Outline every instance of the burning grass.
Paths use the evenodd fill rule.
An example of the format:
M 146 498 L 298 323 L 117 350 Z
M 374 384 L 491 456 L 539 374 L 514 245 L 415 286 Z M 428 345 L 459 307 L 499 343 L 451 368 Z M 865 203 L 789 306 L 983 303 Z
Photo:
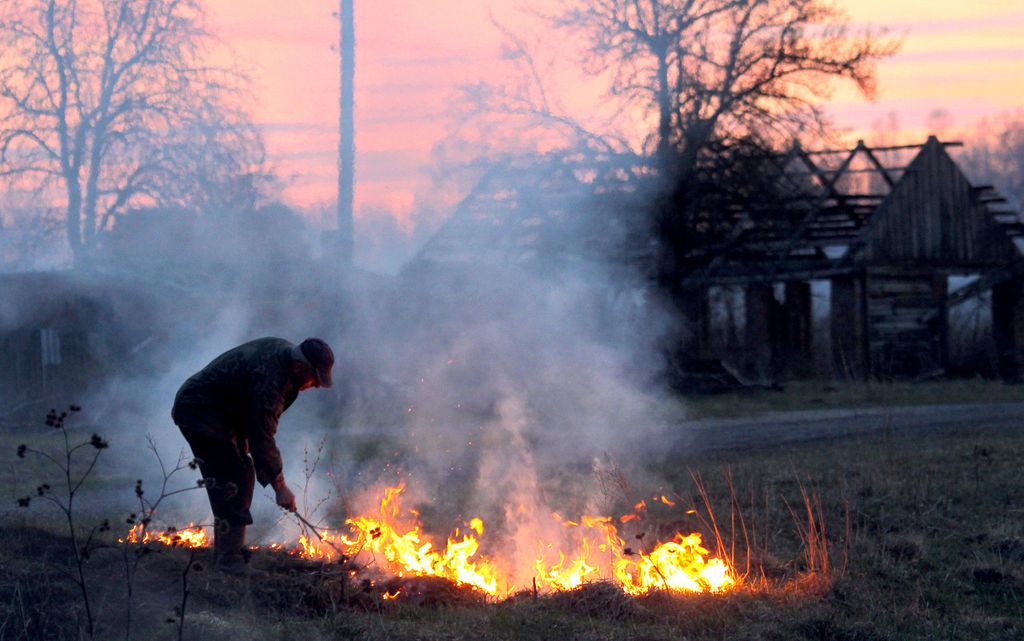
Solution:
M 410 591 L 400 584 L 405 577 L 437 579 L 499 599 L 530 586 L 517 586 L 508 578 L 514 575 L 514 559 L 490 559 L 480 551 L 486 525 L 476 516 L 450 536 L 442 547 L 424 533 L 416 511 L 403 509 L 401 499 L 405 485 L 384 488 L 377 512 L 349 517 L 343 532 L 329 529 L 306 530 L 295 543 L 264 546 L 273 551 L 287 551 L 296 557 L 328 563 L 344 562 L 353 568 L 363 568 L 382 580 L 390 579 L 391 588 L 383 591 L 384 600 L 395 600 Z M 586 516 L 571 521 L 553 513 L 552 517 L 566 533 L 572 547 L 560 548 L 557 542 L 537 540 L 539 555 L 533 563 L 532 591 L 555 592 L 573 590 L 585 584 L 604 580 L 628 595 L 641 596 L 658 589 L 671 592 L 722 593 L 736 585 L 735 571 L 726 560 L 713 556 L 702 544 L 702 534 L 675 532 L 670 540 L 658 541 L 645 550 L 641 541 L 630 547 L 622 537 L 617 525 L 642 521 L 647 505 L 645 500 L 634 505 L 634 511 L 617 519 L 605 516 Z M 118 543 L 134 545 L 159 544 L 172 547 L 201 548 L 210 545 L 204 528 L 190 523 L 187 528 L 150 531 L 137 524 Z M 661 495 L 662 503 L 675 507 L 675 503 Z M 361 572 L 352 569 L 349 576 L 358 576 Z
M 208 640 L 245 638 L 362 639 L 723 639 L 1024 639 L 1024 471 L 1024 433 L 965 426 L 961 433 L 908 438 L 887 433 L 869 438 L 753 452 L 723 452 L 696 460 L 667 460 L 658 472 L 667 479 L 664 494 L 683 519 L 643 528 L 663 543 L 676 532 L 702 531 L 701 545 L 733 562 L 739 585 L 723 594 L 677 593 L 657 589 L 634 598 L 615 581 L 585 581 L 575 589 L 546 592 L 524 584 L 501 599 L 430 576 L 373 575 L 354 561 L 312 561 L 271 548 L 254 551 L 253 565 L 269 572 L 266 578 L 242 582 L 202 567 L 192 573 L 186 637 Z M 0 550 L 0 619 L 4 638 L 75 638 L 74 597 L 54 567 L 66 560 L 65 543 L 56 535 L 6 518 L 3 525 L 5 545 Z M 204 567 L 209 552 L 152 545 L 154 551 L 140 569 L 137 629 L 157 638 L 175 638 L 171 626 L 164 623 L 181 588 L 181 569 L 193 553 Z M 118 549 L 98 549 L 87 565 L 98 591 L 96 602 L 102 638 L 118 638 L 117 614 L 123 606 Z M 621 539 L 638 540 L 623 534 L 637 522 L 616 520 Z M 470 532 L 487 541 L 487 526 L 482 534 L 467 526 L 454 540 Z M 714 507 L 715 525 L 705 506 Z

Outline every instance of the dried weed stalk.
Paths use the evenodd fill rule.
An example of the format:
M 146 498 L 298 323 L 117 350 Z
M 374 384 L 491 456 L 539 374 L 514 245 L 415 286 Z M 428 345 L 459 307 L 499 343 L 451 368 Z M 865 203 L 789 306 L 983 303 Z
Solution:
M 27 496 L 17 499 L 18 506 L 27 508 L 35 498 L 49 502 L 62 513 L 69 536 L 75 566 L 73 572 L 67 573 L 80 592 L 85 616 L 87 636 L 91 639 L 95 636 L 95 623 L 90 594 L 85 575 L 85 564 L 97 546 L 96 534 L 110 530 L 109 520 L 93 526 L 83 538 L 75 521 L 75 499 L 80 493 L 85 482 L 93 472 L 101 454 L 110 445 L 100 435 L 93 433 L 88 439 L 73 443 L 67 420 L 82 410 L 80 406 L 70 405 L 67 410 L 59 413 L 52 408 L 44 420 L 47 426 L 60 432 L 63 439 L 63 451 L 51 452 L 30 447 L 24 444 L 17 446 L 17 456 L 22 459 L 32 456 L 54 468 L 62 478 L 62 487 L 59 492 L 45 482 L 36 487 L 36 496 Z M 75 471 L 76 464 L 84 459 L 85 468 L 80 472 Z
M 172 488 L 172 479 L 179 473 L 187 469 L 196 470 L 200 462 L 188 456 L 184 451 L 180 452 L 175 467 L 168 469 L 151 436 L 147 436 L 148 446 L 158 462 L 162 477 L 159 493 L 154 500 L 146 496 L 141 479 L 137 480 L 134 490 L 138 503 L 138 511 L 129 515 L 125 522 L 132 527 L 140 526 L 136 533 L 138 541 L 142 539 L 162 502 L 169 497 L 203 488 L 205 479 L 200 479 L 196 484 L 184 487 Z M 133 600 L 136 575 L 141 560 L 152 551 L 148 544 L 133 545 L 126 536 L 121 542 L 121 550 L 126 582 L 126 606 L 125 637 L 126 641 L 131 638 L 133 619 Z M 173 535 L 177 530 L 172 527 L 166 531 Z M 193 564 L 190 557 L 189 565 Z

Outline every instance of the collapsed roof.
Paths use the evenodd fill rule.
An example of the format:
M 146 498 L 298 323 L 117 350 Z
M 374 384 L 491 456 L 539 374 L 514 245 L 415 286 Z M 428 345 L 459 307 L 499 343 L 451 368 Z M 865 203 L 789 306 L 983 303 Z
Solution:
M 697 245 L 678 258 L 687 266 L 686 286 L 820 279 L 853 272 L 867 265 L 914 265 L 952 274 L 1002 270 L 1022 257 L 1015 241 L 1024 233 L 1024 224 L 990 185 L 973 185 L 946 150 L 960 144 L 929 138 L 924 144 L 870 147 L 861 141 L 852 149 L 808 150 L 796 143 L 786 152 L 767 156 L 759 166 L 771 173 L 780 193 L 761 207 L 736 205 L 713 214 L 724 217 L 728 233 L 717 241 Z M 641 162 L 624 157 L 606 157 L 585 163 L 561 160 L 507 165 L 487 171 L 451 217 L 408 267 L 427 265 L 518 264 L 540 256 L 601 255 L 627 261 L 650 251 L 651 241 L 638 238 L 648 227 L 633 224 L 643 201 L 636 178 L 644 173 Z

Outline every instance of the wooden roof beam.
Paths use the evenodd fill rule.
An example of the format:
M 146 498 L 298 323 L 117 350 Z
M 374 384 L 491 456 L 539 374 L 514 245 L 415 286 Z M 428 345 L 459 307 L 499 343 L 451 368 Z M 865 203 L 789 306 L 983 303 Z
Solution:
M 817 172 L 819 179 L 828 194 L 833 196 L 838 194 L 834 186 L 849 167 L 856 155 L 865 149 L 864 141 L 859 140 L 856 147 L 852 150 L 837 170 L 834 176 L 829 179 L 822 176 L 817 166 L 803 150 L 796 146 L 799 158 L 805 163 L 812 172 Z M 812 207 L 810 212 L 806 215 L 797 227 L 790 238 L 788 251 L 782 252 L 784 256 L 789 254 L 794 248 L 801 244 L 802 237 L 813 222 L 822 209 L 822 205 L 828 200 L 828 196 L 822 195 Z M 782 259 L 770 270 L 773 272 L 782 268 Z
M 873 151 L 894 151 L 916 149 L 921 149 L 928 143 L 886 146 L 879 146 L 869 147 Z M 849 149 L 826 149 L 822 150 L 804 150 L 809 155 L 823 155 L 848 153 Z M 945 147 L 961 147 L 965 144 L 960 141 L 937 141 Z
M 849 169 L 844 173 L 851 174 L 876 174 L 880 172 L 880 170 L 876 168 L 862 168 L 858 169 Z M 882 171 L 890 171 L 895 172 L 900 171 L 905 172 L 909 171 L 909 167 L 905 166 L 900 166 L 898 167 L 892 167 L 886 168 Z M 826 174 L 835 172 L 837 170 L 825 169 L 821 171 Z
M 849 274 L 854 270 L 850 268 L 837 269 L 824 266 L 794 267 L 790 270 L 772 275 L 765 271 L 765 265 L 756 265 L 751 268 L 740 271 L 726 271 L 720 274 L 690 281 L 685 284 L 690 287 L 705 285 L 741 285 L 753 283 L 780 282 L 798 280 L 804 281 L 811 280 L 824 280 L 837 276 Z
M 865 147 L 864 152 L 872 163 L 878 170 L 890 189 L 894 186 L 895 182 L 891 175 L 874 154 L 871 149 Z

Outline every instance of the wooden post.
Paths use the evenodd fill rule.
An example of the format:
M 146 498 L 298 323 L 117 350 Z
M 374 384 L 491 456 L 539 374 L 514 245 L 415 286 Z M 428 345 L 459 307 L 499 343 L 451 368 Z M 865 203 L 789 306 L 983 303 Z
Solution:
M 809 378 L 813 373 L 812 350 L 812 306 L 811 287 L 809 282 L 792 281 L 786 283 L 785 288 L 783 347 L 780 364 L 788 375 L 800 378 Z
M 684 321 L 683 335 L 681 347 L 682 352 L 681 356 L 686 360 L 697 360 L 709 357 L 710 337 L 710 309 L 708 287 L 699 287 L 685 292 L 681 305 L 681 310 Z
M 338 183 L 337 236 L 333 249 L 341 266 L 347 268 L 352 262 L 354 247 L 354 194 L 355 172 L 354 85 L 355 79 L 355 53 L 354 0 L 339 0 L 340 33 L 339 38 L 340 72 Z
M 944 273 L 935 273 L 932 278 L 933 303 L 935 307 L 935 317 L 928 325 L 932 333 L 933 349 L 933 355 L 943 373 L 948 372 L 950 363 L 949 352 L 949 335 L 948 312 L 946 305 L 946 299 L 948 295 L 948 276 Z
M 773 340 L 775 333 L 772 327 L 772 321 L 776 304 L 772 284 L 754 284 L 746 286 L 745 293 L 745 373 L 752 378 L 760 380 L 769 380 L 774 376 L 773 365 Z
M 1015 280 L 1009 280 L 992 287 L 992 328 L 997 357 L 999 375 L 1006 381 L 1020 381 L 1022 376 L 1021 347 L 1024 337 L 1024 298 L 1021 284 Z
M 831 281 L 830 312 L 830 328 L 833 368 L 839 378 L 846 379 L 863 380 L 868 377 L 870 364 L 867 337 L 867 329 L 865 287 L 865 279 L 861 275 L 835 277 Z

